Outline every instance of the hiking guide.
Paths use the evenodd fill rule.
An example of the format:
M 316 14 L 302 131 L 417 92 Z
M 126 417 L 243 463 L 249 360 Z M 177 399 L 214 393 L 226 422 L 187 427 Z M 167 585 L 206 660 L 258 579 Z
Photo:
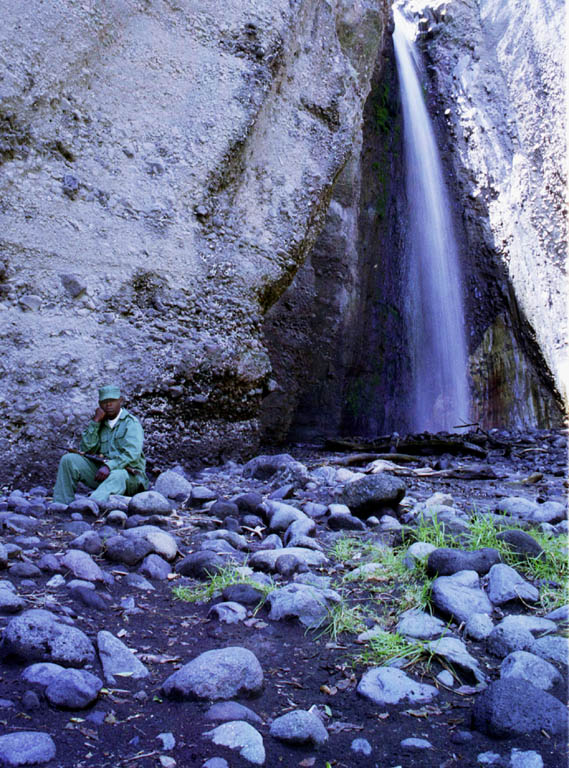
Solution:
M 143 452 L 144 433 L 140 421 L 122 406 L 122 399 L 119 386 L 108 385 L 99 388 L 99 403 L 92 420 L 82 434 L 80 451 L 65 454 L 60 461 L 53 497 L 54 502 L 69 504 L 74 500 L 75 489 L 80 481 L 93 490 L 89 498 L 97 502 L 104 502 L 113 494 L 132 495 L 148 488 L 149 482 L 145 472 L 146 461 Z

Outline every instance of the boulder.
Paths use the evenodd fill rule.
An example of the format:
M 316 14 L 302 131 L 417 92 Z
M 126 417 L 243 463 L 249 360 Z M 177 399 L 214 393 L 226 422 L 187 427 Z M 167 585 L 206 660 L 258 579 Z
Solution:
M 464 551 L 456 549 L 441 548 L 433 550 L 428 556 L 427 571 L 429 575 L 447 576 L 462 571 L 474 571 L 481 575 L 486 574 L 494 564 L 501 563 L 501 557 L 498 551 L 492 548 L 485 548 L 473 551 Z
M 15 656 L 27 661 L 49 661 L 66 666 L 81 667 L 95 659 L 95 649 L 88 637 L 79 629 L 59 622 L 57 618 L 48 611 L 41 609 L 32 609 L 10 620 L 4 632 L 0 651 L 3 656 Z
M 433 581 L 431 594 L 434 605 L 446 615 L 451 616 L 459 621 L 467 621 L 473 614 L 480 613 L 491 614 L 493 609 L 492 605 L 481 588 L 478 574 L 474 571 L 462 571 L 450 576 L 440 576 Z
M 492 737 L 502 738 L 520 736 L 539 732 L 544 729 L 550 736 L 566 732 L 568 719 L 566 708 L 559 700 L 524 680 L 511 678 L 494 681 L 476 698 L 472 712 L 473 724 L 474 728 Z
M 340 496 L 339 501 L 347 505 L 353 514 L 363 517 L 368 517 L 375 514 L 384 506 L 396 507 L 405 495 L 406 487 L 403 481 L 386 473 L 380 473 L 373 475 L 365 476 L 346 485 Z
M 317 715 L 309 711 L 301 710 L 295 710 L 276 718 L 272 723 L 270 727 L 270 735 L 277 739 L 286 743 L 297 745 L 304 745 L 318 747 L 324 745 L 328 740 L 328 733 L 321 720 Z
M 167 678 L 162 687 L 163 693 L 171 699 L 193 699 L 228 700 L 240 695 L 253 695 L 259 693 L 263 684 L 263 671 L 255 655 L 249 650 L 239 647 L 228 647 L 204 652 Z

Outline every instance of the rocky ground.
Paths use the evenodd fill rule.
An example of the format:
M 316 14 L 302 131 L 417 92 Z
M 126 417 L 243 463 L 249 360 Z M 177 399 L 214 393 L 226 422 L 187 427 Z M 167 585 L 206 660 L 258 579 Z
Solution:
M 258 457 L 244 466 L 231 463 L 188 476 L 178 467 L 161 472 L 150 491 L 130 499 L 114 496 L 102 510 L 80 495 L 70 507 L 52 504 L 46 488 L 4 489 L 0 501 L 0 620 L 2 629 L 0 679 L 0 765 L 150 768 L 248 766 L 466 766 L 559 767 L 567 764 L 567 606 L 566 431 L 523 434 L 475 434 L 455 453 L 412 455 L 378 455 L 322 454 L 298 448 L 290 455 Z

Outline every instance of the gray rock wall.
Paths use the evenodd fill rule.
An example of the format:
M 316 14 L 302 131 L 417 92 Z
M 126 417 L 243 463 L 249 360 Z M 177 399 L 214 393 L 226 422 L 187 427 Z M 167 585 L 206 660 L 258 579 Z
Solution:
M 20 474 L 45 477 L 52 469 L 61 443 L 68 443 L 92 412 L 96 386 L 118 380 L 129 397 L 129 405 L 143 418 L 151 453 L 158 459 L 244 455 L 258 444 L 260 399 L 270 390 L 270 363 L 261 334 L 261 316 L 288 286 L 319 233 L 334 179 L 345 165 L 358 132 L 387 12 L 385 2 L 336 0 L 194 0 L 188 4 L 110 1 L 87 7 L 65 0 L 57 4 L 5 2 L 0 47 L 4 69 L 0 86 L 1 159 L 0 286 L 0 336 L 4 353 L 0 362 L 0 449 L 3 459 L 0 482 Z
M 532 365 L 542 379 L 534 388 L 556 390 L 558 401 L 568 406 L 566 255 L 567 251 L 566 158 L 564 35 L 565 10 L 563 0 L 514 2 L 510 0 L 455 0 L 450 3 L 431 3 L 429 8 L 419 0 L 408 4 L 423 12 L 424 49 L 430 60 L 430 72 L 452 145 L 447 159 L 454 169 L 464 207 L 463 218 L 467 236 L 481 271 L 492 272 L 499 277 L 511 321 L 527 360 L 519 359 L 519 369 Z M 476 325 L 471 342 L 474 376 L 479 375 L 479 362 L 486 357 L 489 335 L 500 336 L 492 330 L 502 312 L 499 308 Z M 471 291 L 470 302 L 474 313 L 480 292 Z M 543 402 L 543 411 L 556 411 L 554 402 Z M 527 413 L 530 423 L 533 406 L 530 402 Z

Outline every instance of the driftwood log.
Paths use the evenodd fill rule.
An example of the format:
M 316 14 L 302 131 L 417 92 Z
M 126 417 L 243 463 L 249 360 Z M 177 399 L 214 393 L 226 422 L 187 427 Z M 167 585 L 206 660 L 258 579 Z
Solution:
M 367 452 L 376 454 L 375 458 L 385 458 L 393 461 L 390 455 L 381 457 L 381 453 L 389 455 L 392 450 L 395 455 L 411 455 L 415 456 L 440 455 L 447 453 L 453 455 L 464 454 L 471 455 L 481 458 L 486 458 L 487 450 L 470 439 L 474 435 L 468 435 L 469 439 L 456 435 L 439 435 L 427 433 L 417 435 L 411 435 L 403 437 L 395 436 L 384 436 L 370 440 L 359 438 L 327 438 L 325 445 L 326 450 L 358 452 L 362 453 Z M 481 437 L 477 436 L 479 442 Z

